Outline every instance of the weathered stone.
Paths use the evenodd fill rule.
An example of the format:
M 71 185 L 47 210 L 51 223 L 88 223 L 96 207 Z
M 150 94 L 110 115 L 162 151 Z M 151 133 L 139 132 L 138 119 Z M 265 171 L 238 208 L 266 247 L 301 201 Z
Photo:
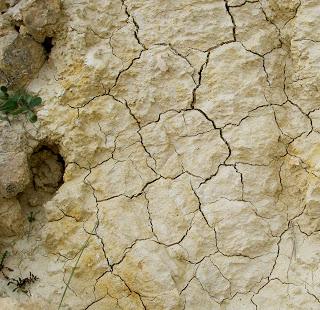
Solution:
M 26 28 L 28 33 L 38 42 L 43 42 L 46 37 L 53 37 L 57 29 L 57 24 L 61 15 L 61 5 L 60 0 L 35 0 L 28 3 L 27 6 L 23 8 L 21 13 L 23 19 L 23 23 Z
M 198 208 L 198 201 L 192 190 L 189 177 L 185 174 L 176 179 L 176 181 L 161 179 L 151 184 L 146 190 L 146 198 L 148 202 L 148 208 L 153 226 L 153 231 L 160 242 L 168 245 L 180 242 L 188 232 L 192 225 L 193 219 Z
M 264 108 L 253 112 L 250 116 L 246 118 L 237 126 L 230 125 L 224 129 L 224 137 L 228 142 L 231 149 L 231 155 L 227 162 L 233 163 L 237 162 L 260 165 L 267 165 L 272 161 L 285 155 L 286 151 L 285 143 L 281 142 L 281 132 L 276 123 L 273 111 L 271 108 Z M 250 139 L 246 139 L 249 135 Z
M 86 239 L 86 234 L 82 226 L 81 222 L 77 222 L 75 218 L 70 217 L 66 216 L 61 212 L 61 216 L 58 220 L 50 222 L 46 226 L 46 228 L 42 232 L 43 237 L 45 241 L 45 245 L 48 251 L 53 254 L 57 254 L 62 255 L 70 259 L 74 257 L 80 250 L 84 243 Z
M 14 198 L 10 199 L 0 198 L 0 235 L 3 237 L 11 237 L 19 235 L 24 231 L 24 223 L 21 208 L 19 202 Z
M 139 26 L 139 36 L 147 48 L 154 44 L 161 43 L 171 44 L 181 52 L 186 53 L 190 49 L 196 49 L 204 51 L 223 43 L 233 40 L 232 27 L 231 19 L 226 10 L 223 1 L 190 0 L 174 1 L 164 2 L 160 0 L 153 0 L 146 3 L 142 0 L 131 0 L 127 1 L 128 10 Z
M 240 293 L 241 295 L 250 292 L 254 292 L 267 283 L 267 279 L 271 273 L 277 254 L 275 250 L 272 254 L 268 253 L 260 257 L 254 259 L 242 256 L 225 256 L 220 253 L 218 253 L 210 257 L 210 259 L 224 278 L 230 282 L 230 295 L 233 296 Z M 242 302 L 242 308 L 246 307 L 248 301 L 246 302 Z M 228 294 L 228 290 L 224 290 L 224 294 Z M 210 279 L 213 286 L 214 279 Z M 234 303 L 234 308 L 230 309 L 236 309 L 236 303 Z M 227 299 L 224 303 L 228 304 Z
M 223 46 L 211 52 L 208 64 L 203 71 L 201 84 L 197 91 L 197 100 L 195 106 L 205 112 L 209 118 L 213 120 L 218 127 L 222 127 L 228 124 L 237 124 L 253 110 L 260 106 L 268 104 L 264 96 L 264 92 L 268 85 L 263 67 L 263 59 L 260 57 L 245 50 L 243 46 L 239 43 L 232 43 Z
M 231 13 L 234 17 L 235 22 L 236 26 L 236 37 L 243 45 L 247 50 L 260 55 L 264 55 L 270 52 L 274 49 L 281 46 L 281 43 L 279 39 L 279 31 L 274 24 L 267 20 L 261 7 L 259 2 L 251 3 L 249 2 L 244 5 L 239 7 L 230 9 Z
M 287 61 L 288 57 L 288 53 L 285 49 L 279 48 L 274 49 L 263 57 L 263 63 L 264 69 L 266 76 L 267 82 L 269 87 L 266 88 L 264 92 L 267 102 L 271 104 L 274 104 L 274 108 L 278 107 L 280 104 L 284 103 L 288 100 L 286 92 L 284 85 L 286 79 L 285 72 L 288 66 Z
M 312 233 L 320 230 L 320 211 L 318 207 L 320 199 L 320 186 L 319 182 L 315 178 L 314 182 L 310 181 L 305 199 L 306 204 L 302 214 L 295 221 L 299 226 L 302 231 L 308 235 L 311 235 Z
M 218 172 L 218 173 L 202 184 L 199 187 L 196 191 L 198 193 L 201 203 L 205 204 L 212 203 L 222 198 L 226 198 L 232 200 L 241 200 L 243 194 L 243 190 L 242 179 L 241 174 L 237 171 L 235 167 L 227 166 L 220 166 Z
M 192 91 L 195 86 L 195 83 L 192 78 L 193 69 L 185 59 L 177 54 L 168 46 L 159 46 L 143 52 L 138 60 L 133 62 L 132 66 L 121 74 L 119 78 L 116 86 L 112 91 L 113 95 L 126 102 L 132 113 L 141 125 L 145 125 L 151 122 L 157 121 L 162 113 L 172 110 L 178 111 L 190 107 L 192 100 Z
M 14 197 L 19 193 L 23 191 L 30 181 L 30 174 L 27 157 L 26 153 L 22 152 L 17 153 L 7 153 L 4 155 L 0 156 L 0 176 L 1 174 L 0 183 L 0 195 L 7 198 Z
M 21 124 L 17 123 L 10 123 L 6 121 L 1 120 L 0 125 L 0 151 L 3 156 L 21 152 L 23 150 L 27 150 L 26 139 L 24 128 Z
M 236 164 L 237 169 L 242 176 L 243 186 L 243 199 L 250 202 L 258 216 L 263 217 L 268 224 L 273 236 L 279 235 L 287 226 L 287 217 L 285 203 L 282 202 L 282 193 L 287 191 L 285 180 L 282 180 L 282 174 L 285 169 L 284 163 L 279 160 L 279 162 L 275 162 L 268 166 L 258 166 L 247 164 Z M 261 176 L 257 179 L 257 175 Z
M 294 139 L 300 136 L 304 133 L 309 133 L 312 129 L 313 121 L 311 125 L 311 119 L 305 114 L 303 114 L 299 108 L 293 104 L 288 102 L 280 106 L 275 106 L 274 108 L 276 121 L 282 133 L 288 136 L 289 138 Z
M 0 11 L 1 13 L 5 12 L 8 8 L 9 7 L 8 3 L 4 2 L 6 1 L 1 1 L 0 4 Z
M 180 243 L 180 244 L 187 252 L 188 256 L 188 260 L 194 263 L 199 262 L 205 257 L 206 257 L 217 252 L 216 239 L 214 230 L 209 225 L 206 219 L 203 214 L 199 211 L 195 215 L 192 221 L 192 224 L 186 235 Z
M 96 297 L 98 300 L 94 305 L 94 309 L 98 310 L 109 309 L 107 308 L 118 310 L 124 309 L 133 310 L 140 309 L 144 309 L 144 307 L 141 298 L 137 293 L 133 292 L 121 278 L 120 276 L 114 275 L 111 273 L 107 273 L 98 280 L 96 287 Z M 104 296 L 106 291 L 108 291 L 108 295 Z
M 259 307 L 263 306 L 264 307 L 271 309 L 275 307 L 296 310 L 303 308 L 314 310 L 318 309 L 319 303 L 315 297 L 308 293 L 308 290 L 303 287 L 298 287 L 292 284 L 288 284 L 280 282 L 277 278 L 272 281 L 259 292 L 259 295 L 253 297 L 253 302 Z
M 305 202 L 309 181 L 312 185 L 314 182 L 315 176 L 307 171 L 305 166 L 300 159 L 294 156 L 287 156 L 286 159 L 281 167 L 279 175 L 281 179 L 281 185 L 282 189 L 281 193 L 279 197 L 279 202 L 276 207 L 282 214 L 288 218 L 292 219 L 296 217 L 302 213 L 305 206 Z
M 225 142 L 221 139 L 220 132 L 213 127 L 212 123 L 205 118 L 202 113 L 195 111 L 188 111 L 184 112 L 169 112 L 161 115 L 160 120 L 142 128 L 140 132 L 142 136 L 144 145 L 155 161 L 156 169 L 163 177 L 175 177 L 186 171 L 195 176 L 198 176 L 204 179 L 209 177 L 217 171 L 219 165 L 223 163 L 228 156 L 228 148 Z
M 242 255 L 244 256 L 253 258 L 261 255 L 270 253 L 276 244 L 276 238 L 271 238 L 267 222 L 256 214 L 253 206 L 249 202 L 235 201 L 230 201 L 226 199 L 221 199 L 216 202 L 206 205 L 202 208 L 210 226 L 214 227 L 216 232 L 217 246 L 219 251 L 224 254 L 230 256 Z
M 79 244 L 83 247 L 85 244 L 86 246 L 80 258 L 78 266 L 74 271 L 72 279 L 71 290 L 67 290 L 66 299 L 67 300 L 77 307 L 81 307 L 81 305 L 88 305 L 90 300 L 94 299 L 95 294 L 92 289 L 96 284 L 99 277 L 109 270 L 109 267 L 105 259 L 104 251 L 102 249 L 100 240 L 94 236 L 91 236 L 88 240 L 89 234 L 84 235 L 82 240 L 79 240 Z M 66 262 L 65 267 L 66 273 L 65 277 L 68 278 L 72 272 L 77 260 L 77 257 Z M 66 305 L 64 302 L 62 307 L 68 306 L 68 301 Z M 101 263 L 96 264 L 97 260 Z
M 301 301 L 292 301 L 293 305 L 297 307 L 304 300 L 308 303 L 308 294 L 312 294 L 317 297 L 320 292 L 319 287 L 319 278 L 314 276 L 318 273 L 319 256 L 317 248 L 319 244 L 319 232 L 314 232 L 309 235 L 303 231 L 304 227 L 300 230 L 297 222 L 290 226 L 281 239 L 279 255 L 275 268 L 272 274 L 272 278 L 278 279 L 281 283 L 286 284 L 295 283 L 294 286 L 296 290 L 297 297 Z M 289 302 L 282 296 L 280 299 L 285 304 Z M 312 301 L 318 301 L 311 295 L 310 295 Z M 272 286 L 275 284 L 271 282 L 269 290 Z M 262 293 L 260 298 L 264 298 L 264 293 Z M 282 294 L 280 289 L 280 291 L 280 297 Z M 294 293 L 290 293 L 290 295 L 294 295 Z M 307 293 L 307 296 L 303 297 Z
M 292 20 L 296 15 L 298 10 L 301 3 L 299 0 L 284 0 L 286 1 L 280 0 L 262 0 L 261 5 L 268 19 L 273 23 L 279 28 L 282 28 Z
M 97 210 L 96 202 L 95 198 L 92 193 L 92 190 L 90 186 L 84 182 L 84 179 L 87 174 L 87 170 L 82 170 L 77 167 L 78 169 L 75 168 L 76 172 L 73 170 L 72 177 L 70 171 L 66 170 L 66 183 L 64 183 L 52 199 L 47 202 L 45 206 L 46 214 L 47 218 L 49 222 L 58 220 L 65 215 L 73 218 L 77 221 L 86 221 L 91 217 L 96 214 Z
M 99 203 L 98 208 L 99 226 L 96 233 L 104 240 L 104 249 L 107 254 L 109 262 L 112 264 L 120 262 L 130 248 L 139 240 L 147 239 L 152 237 L 152 227 L 149 221 L 148 208 L 148 200 L 143 196 L 130 199 L 123 196 Z M 120 213 L 122 217 L 118 217 Z
M 320 151 L 318 143 L 319 135 L 317 132 L 314 131 L 310 133 L 305 133 L 296 139 L 290 144 L 289 149 L 290 154 L 297 156 L 298 160 L 300 160 L 301 165 L 308 171 L 315 173 L 317 175 L 319 175 L 319 169 L 320 167 L 319 163 Z
M 110 96 L 105 96 L 94 99 L 86 108 L 80 110 L 76 123 L 64 136 L 61 144 L 66 161 L 71 162 L 75 162 L 84 167 L 93 167 L 112 157 L 114 152 L 127 147 L 135 141 L 139 141 L 139 135 L 135 132 L 138 128 L 137 124 L 130 114 L 125 105 L 115 100 Z M 80 152 L 75 153 L 73 149 L 78 149 Z
M 0 82 L 12 87 L 22 87 L 36 75 L 45 61 L 44 51 L 41 45 L 28 36 L 22 36 L 13 31 L 0 38 Z
M 199 308 L 199 305 L 205 309 L 218 310 L 220 309 L 220 304 L 213 299 L 206 290 L 203 289 L 203 287 L 199 281 L 195 278 L 191 280 L 191 281 L 184 291 L 182 293 L 183 298 L 184 296 L 185 302 L 185 309 L 195 310 Z
M 200 264 L 196 272 L 196 277 L 205 291 L 218 303 L 229 297 L 231 293 L 230 286 L 230 282 L 224 276 L 220 271 L 209 258 L 205 258 Z
M 188 281 L 192 276 L 193 268 L 189 263 L 170 249 L 153 241 L 139 241 L 125 257 L 122 264 L 115 266 L 114 273 L 124 279 L 127 286 L 132 291 L 139 291 L 142 300 L 146 308 L 159 309 L 163 307 L 167 309 L 181 309 L 183 306 L 183 301 L 179 293 L 186 285 Z
M 0 12 L 3 14 L 8 11 L 9 8 L 14 6 L 22 0 L 1 0 L 0 3 Z
M 131 158 L 123 161 L 111 158 L 92 169 L 90 174 L 87 178 L 87 180 L 94 190 L 98 201 L 106 200 L 116 196 L 125 195 L 131 197 L 140 193 L 148 182 L 155 180 L 156 176 L 152 169 L 147 165 L 147 156 L 143 148 L 136 143 L 133 147 L 130 148 L 130 152 Z

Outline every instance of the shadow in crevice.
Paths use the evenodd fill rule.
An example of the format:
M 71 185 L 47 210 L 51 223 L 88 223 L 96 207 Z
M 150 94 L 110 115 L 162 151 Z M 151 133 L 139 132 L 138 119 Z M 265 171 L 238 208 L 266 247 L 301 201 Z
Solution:
M 50 54 L 53 47 L 54 46 L 52 40 L 53 42 L 53 38 L 51 37 L 45 37 L 45 39 L 43 43 L 42 44 L 43 47 L 46 53 L 46 58 L 48 59 Z
M 18 199 L 22 208 L 39 207 L 41 206 L 51 199 L 59 188 L 63 183 L 63 177 L 65 169 L 65 163 L 62 156 L 60 155 L 58 147 L 54 144 L 47 144 L 43 143 L 38 146 L 30 157 L 29 161 L 29 165 L 31 176 L 31 181 L 22 193 L 18 195 Z

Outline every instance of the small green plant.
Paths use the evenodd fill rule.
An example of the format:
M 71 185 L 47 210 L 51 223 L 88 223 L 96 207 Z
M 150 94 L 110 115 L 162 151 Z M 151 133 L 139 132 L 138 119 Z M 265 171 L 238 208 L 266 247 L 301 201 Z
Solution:
M 8 89 L 4 86 L 0 86 L 0 119 L 10 122 L 9 116 L 16 116 L 22 114 L 24 114 L 31 123 L 35 123 L 37 121 L 37 117 L 33 109 L 38 106 L 42 103 L 42 99 L 39 97 L 30 95 L 25 91 L 8 92 Z
M 30 224 L 34 222 L 36 220 L 35 215 L 35 214 L 32 210 L 28 215 L 27 217 L 28 221 Z
M 32 210 L 28 215 L 27 217 L 29 224 L 28 234 L 27 239 L 29 239 L 32 227 L 32 223 L 36 221 L 36 216 L 35 218 L 36 212 L 35 214 Z

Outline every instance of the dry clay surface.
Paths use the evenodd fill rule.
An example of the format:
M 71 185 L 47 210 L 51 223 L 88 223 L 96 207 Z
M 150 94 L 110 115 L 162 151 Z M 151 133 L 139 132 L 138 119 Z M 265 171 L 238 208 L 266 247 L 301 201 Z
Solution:
M 85 241 L 89 240 L 82 254 L 60 309 L 119 310 L 277 310 L 320 310 L 320 178 L 320 4 L 318 0 L 122 0 L 63 0 L 62 4 L 63 24 L 55 36 L 51 53 L 38 74 L 28 88 L 42 97 L 45 103 L 38 111 L 39 121 L 34 125 L 26 124 L 20 133 L 29 148 L 38 141 L 50 141 L 58 146 L 66 164 L 62 185 L 51 199 L 41 207 L 35 207 L 39 213 L 30 234 L 19 238 L 13 234 L 1 240 L 1 251 L 8 250 L 10 255 L 5 263 L 14 270 L 9 276 L 25 276 L 30 271 L 40 279 L 30 286 L 31 297 L 7 287 L 5 279 L 1 277 L 0 309 L 57 309 L 65 286 Z M 8 221 L 2 209 L 2 221 Z M 16 129 L 14 124 L 6 131 Z

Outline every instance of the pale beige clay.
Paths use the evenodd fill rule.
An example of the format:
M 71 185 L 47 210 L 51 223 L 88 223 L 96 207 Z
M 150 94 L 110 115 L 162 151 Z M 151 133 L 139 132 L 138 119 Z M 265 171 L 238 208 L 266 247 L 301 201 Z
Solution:
M 91 235 L 75 270 L 60 309 L 119 310 L 320 310 L 320 54 L 320 4 L 318 0 L 116 0 L 51 1 L 21 0 L 0 3 L 0 81 L 15 87 L 27 86 L 29 91 L 42 97 L 44 104 L 37 109 L 39 121 L 33 125 L 19 118 L 10 124 L 0 121 L 0 254 L 7 250 L 10 254 L 4 263 L 14 271 L 5 271 L 9 277 L 25 277 L 31 272 L 40 278 L 29 286 L 31 296 L 16 291 L 0 272 L 0 309 L 57 309 L 64 289 L 83 245 Z M 27 218 L 32 211 L 36 221 L 29 223 Z

